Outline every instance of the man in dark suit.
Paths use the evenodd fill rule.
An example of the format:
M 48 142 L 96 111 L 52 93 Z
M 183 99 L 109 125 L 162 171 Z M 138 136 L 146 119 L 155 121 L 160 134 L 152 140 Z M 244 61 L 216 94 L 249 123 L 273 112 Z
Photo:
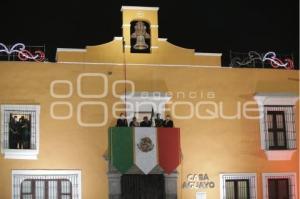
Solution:
M 148 120 L 148 117 L 146 116 L 144 116 L 143 120 L 140 124 L 140 127 L 151 127 L 152 125 L 152 121 Z
M 174 126 L 173 122 L 170 118 L 170 115 L 168 115 L 167 114 L 166 119 L 163 123 L 163 126 L 167 128 L 173 128 Z
M 164 123 L 163 119 L 160 118 L 160 114 L 158 112 L 156 115 L 155 123 L 155 127 L 163 127 L 163 121 Z
M 31 131 L 30 126 L 30 121 L 26 118 L 24 116 L 20 116 L 22 117 L 19 120 L 19 124 L 21 140 L 21 148 L 24 149 L 30 149 L 30 138 L 31 136 L 30 129 Z
M 126 119 L 124 114 L 122 113 L 121 112 L 120 117 L 117 121 L 116 127 L 128 127 L 127 119 Z
M 139 127 L 139 123 L 137 121 L 136 117 L 133 117 L 132 121 L 130 123 L 129 127 Z
M 18 130 L 18 126 L 19 126 L 17 119 L 17 116 L 13 116 L 15 117 L 10 117 L 9 130 L 9 148 L 12 149 L 17 149 L 19 141 L 19 137 L 20 137 Z

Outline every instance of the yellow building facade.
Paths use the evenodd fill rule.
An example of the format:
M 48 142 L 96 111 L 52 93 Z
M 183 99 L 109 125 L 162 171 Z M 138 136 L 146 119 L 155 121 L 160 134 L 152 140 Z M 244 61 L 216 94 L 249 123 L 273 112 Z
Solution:
M 124 96 L 125 78 L 127 92 L 144 93 L 164 93 L 171 98 L 166 104 L 164 113 L 170 114 L 174 121 L 175 127 L 180 128 L 180 136 L 182 158 L 180 164 L 172 175 L 176 176 L 177 189 L 169 198 L 191 199 L 205 199 L 229 198 L 230 183 L 238 189 L 242 180 L 246 180 L 249 189 L 248 198 L 266 199 L 270 197 L 271 179 L 287 179 L 289 199 L 298 199 L 299 193 L 299 81 L 293 81 L 299 77 L 299 70 L 285 70 L 221 67 L 221 53 L 201 53 L 173 45 L 164 38 L 159 38 L 158 8 L 124 6 L 121 10 L 123 14 L 123 37 L 116 37 L 111 42 L 96 46 L 88 46 L 84 49 L 57 49 L 57 63 L 39 62 L 0 62 L 1 141 L 0 172 L 0 199 L 19 198 L 46 198 L 41 193 L 33 195 L 32 183 L 50 186 L 52 182 L 73 184 L 73 190 L 77 189 L 76 196 L 71 197 L 73 191 L 61 191 L 65 198 L 101 199 L 119 197 L 110 189 L 111 183 L 108 175 L 110 168 L 106 157 L 108 146 L 108 129 L 115 125 L 116 119 L 120 112 L 124 112 L 124 107 L 120 105 Z M 32 130 L 31 144 L 36 144 L 31 149 L 11 149 L 8 144 L 10 126 L 6 123 L 19 111 L 23 114 L 32 113 L 30 117 Z M 271 149 L 270 138 L 271 130 L 266 118 L 272 113 L 282 112 L 285 123 L 285 148 Z M 133 28 L 132 21 L 141 21 L 149 25 L 148 30 L 149 38 L 144 34 L 145 43 L 136 37 L 132 37 L 132 32 L 140 31 Z M 149 47 L 149 52 L 138 53 L 131 51 L 138 42 Z M 50 176 L 63 176 L 66 182 L 51 180 Z M 32 185 L 27 191 L 22 186 L 26 184 L 25 179 Z M 33 181 L 33 176 L 42 176 L 43 181 Z M 48 193 L 47 198 L 59 198 L 58 195 Z M 67 176 L 75 176 L 73 180 Z M 279 189 L 280 185 L 273 185 Z

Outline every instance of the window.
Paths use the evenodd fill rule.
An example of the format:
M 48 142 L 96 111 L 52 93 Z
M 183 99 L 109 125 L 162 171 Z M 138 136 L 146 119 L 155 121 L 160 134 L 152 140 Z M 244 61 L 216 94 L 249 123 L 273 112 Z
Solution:
M 266 116 L 265 120 L 265 124 L 266 128 L 265 127 L 266 144 L 265 148 L 270 150 L 289 149 L 295 149 L 296 147 L 296 136 L 295 127 L 294 112 L 294 108 L 291 106 L 265 106 L 264 109 L 265 109 L 264 114 Z
M 296 184 L 295 177 L 296 179 L 296 174 L 292 173 L 266 173 L 264 174 L 263 175 L 263 192 L 264 196 L 263 199 L 293 199 L 297 198 L 296 195 Z
M 256 174 L 248 173 L 235 173 L 233 174 L 222 174 L 220 175 L 221 189 L 222 187 L 221 194 L 221 199 L 256 199 L 256 194 L 257 196 L 256 189 Z
M 58 171 L 54 171 L 32 170 L 15 170 L 12 174 L 13 181 L 12 194 L 12 199 L 58 199 L 81 199 L 81 172 L 69 170 L 65 171 L 60 170 Z
M 261 144 L 261 148 L 265 153 L 269 161 L 270 160 L 290 160 L 297 147 L 296 141 L 295 116 L 295 104 L 299 97 L 298 95 L 290 93 L 259 93 L 254 96 L 258 104 L 260 113 L 260 126 Z
M 40 105 L 1 105 L 1 150 L 5 157 L 9 159 L 37 159 L 39 148 L 39 125 Z
M 71 199 L 72 197 L 72 183 L 67 179 L 25 179 L 21 184 L 21 199 L 32 198 L 41 198 L 45 199 L 58 198 Z
M 288 179 L 268 179 L 268 194 L 270 199 L 289 199 L 289 183 Z
M 238 180 L 225 180 L 225 185 L 226 199 L 249 199 L 250 197 L 250 193 L 249 180 L 245 179 L 240 179 Z

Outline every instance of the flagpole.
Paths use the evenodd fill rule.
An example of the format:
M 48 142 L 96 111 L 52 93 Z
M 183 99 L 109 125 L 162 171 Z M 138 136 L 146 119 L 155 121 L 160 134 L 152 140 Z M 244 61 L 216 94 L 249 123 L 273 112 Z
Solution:
M 127 88 L 126 84 L 127 78 L 127 66 L 126 61 L 125 46 L 125 41 L 123 36 L 122 41 L 122 50 L 123 60 L 123 64 L 124 80 L 124 87 L 125 99 L 124 97 L 125 105 L 125 117 L 127 117 Z

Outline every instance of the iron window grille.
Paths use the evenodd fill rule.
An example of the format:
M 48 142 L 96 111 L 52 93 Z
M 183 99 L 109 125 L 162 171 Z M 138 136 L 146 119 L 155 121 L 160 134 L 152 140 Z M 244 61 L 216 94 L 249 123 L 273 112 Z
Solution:
M 238 198 L 245 199 L 249 199 L 250 197 L 250 193 L 249 180 L 247 179 L 233 179 L 235 180 L 230 179 L 232 180 L 227 180 L 225 181 L 226 199 L 240 199 Z
M 264 131 L 265 137 L 265 148 L 268 150 L 273 150 L 296 149 L 296 142 L 295 119 L 294 106 L 275 106 L 264 106 L 264 113 L 265 133 Z
M 32 199 L 38 198 L 49 199 L 53 198 L 62 199 L 72 199 L 72 183 L 67 179 L 25 179 L 21 184 L 21 199 L 34 198 Z
M 266 173 L 264 174 L 263 175 L 263 192 L 264 196 L 263 199 L 278 199 L 282 198 L 289 199 L 295 199 L 297 198 L 296 193 L 296 175 L 293 173 Z
M 257 199 L 256 194 L 257 196 L 256 189 L 256 174 L 248 173 L 235 173 L 233 174 L 221 174 L 220 178 L 221 182 L 221 199 Z
M 75 199 L 81 199 L 81 176 L 80 171 L 74 171 L 70 170 L 64 171 L 61 170 L 57 171 L 48 171 L 34 170 L 17 170 L 13 172 L 12 179 L 13 177 L 12 198 L 15 199 Z
M 36 159 L 39 149 L 39 137 L 40 105 L 1 105 L 1 150 L 5 157 L 5 158 L 28 159 Z M 18 123 L 16 129 L 12 128 L 12 120 L 16 120 Z M 20 122 L 21 117 L 27 122 Z M 24 134 L 24 130 L 22 130 L 25 125 L 26 132 Z
M 278 199 L 282 198 L 289 199 L 289 180 L 287 179 L 268 179 L 268 190 L 269 198 L 272 199 Z

